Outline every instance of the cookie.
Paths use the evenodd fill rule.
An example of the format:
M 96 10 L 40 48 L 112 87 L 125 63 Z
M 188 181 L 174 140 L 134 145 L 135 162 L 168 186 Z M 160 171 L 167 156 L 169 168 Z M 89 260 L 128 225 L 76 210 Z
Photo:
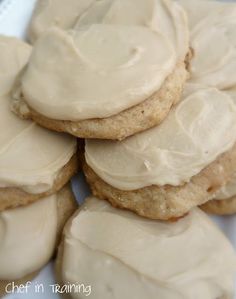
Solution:
M 67 31 L 56 28 L 52 28 L 39 38 L 34 48 L 28 65 L 23 72 L 19 80 L 19 87 L 13 96 L 15 100 L 13 105 L 14 109 L 20 116 L 32 118 L 41 125 L 53 130 L 65 132 L 84 138 L 115 139 L 120 140 L 158 124 L 166 117 L 172 106 L 180 100 L 182 89 L 188 77 L 185 61 L 189 51 L 187 18 L 184 11 L 178 4 L 163 0 L 145 2 L 132 0 L 127 4 L 125 0 L 119 1 L 114 0 L 107 5 L 95 1 L 78 20 L 74 29 Z M 141 12 L 140 16 L 135 13 L 138 7 Z M 127 10 L 127 5 L 136 10 Z M 153 8 L 153 15 L 148 13 Z M 59 51 L 54 51 L 55 46 Z
M 109 201 L 115 206 L 132 210 L 145 217 L 164 220 L 183 215 L 195 206 L 200 205 L 211 199 L 217 190 L 227 182 L 234 172 L 236 165 L 235 130 L 236 108 L 232 99 L 228 94 L 212 88 L 187 85 L 185 91 L 184 99 L 180 103 L 159 126 L 138 134 L 120 142 L 112 141 L 86 140 L 85 145 L 85 152 L 84 171 L 88 182 L 95 196 Z
M 8 292 L 11 286 L 9 284 L 14 283 L 16 285 L 22 284 L 32 279 L 43 266 L 47 263 L 54 253 L 56 246 L 60 240 L 62 230 L 66 221 L 75 210 L 77 206 L 69 184 L 56 194 L 52 195 L 34 203 L 26 206 L 4 211 L 0 213 L 0 226 L 2 234 L 0 234 L 0 259 L 1 263 L 0 276 L 0 296 L 7 292 L 5 288 L 8 285 Z
M 78 168 L 78 159 L 76 154 L 74 154 L 68 163 L 60 170 L 55 179 L 51 188 L 45 192 L 35 193 L 31 193 L 19 188 L 10 187 L 6 188 L 0 188 L 0 212 L 4 210 L 26 205 L 38 200 L 44 197 L 49 196 L 59 191 L 71 178 L 77 172 Z
M 0 36 L 0 50 L 1 54 L 0 61 L 0 66 L 4 71 L 1 76 L 0 81 L 0 102 L 1 106 L 0 115 L 0 124 L 2 128 L 0 139 L 0 211 L 9 208 L 27 204 L 42 197 L 47 196 L 61 189 L 69 180 L 78 168 L 77 157 L 76 158 L 77 144 L 76 139 L 70 136 L 53 132 L 42 128 L 31 121 L 22 120 L 10 111 L 11 102 L 11 98 L 10 94 L 17 77 L 24 67 L 28 60 L 31 51 L 31 47 L 19 39 L 4 36 Z
M 190 182 L 186 183 L 181 186 L 173 186 L 169 185 L 161 186 L 157 186 L 153 185 L 141 188 L 136 190 L 126 191 L 118 189 L 108 184 L 103 180 L 85 163 L 83 167 L 87 181 L 91 188 L 93 194 L 99 198 L 109 201 L 114 207 L 127 209 L 135 212 L 141 216 L 153 219 L 170 220 L 168 219 L 179 217 L 187 213 L 193 208 L 206 202 L 211 199 L 213 195 L 223 185 L 227 182 L 234 171 L 236 167 L 236 146 L 232 150 L 222 155 L 216 160 L 198 174 L 191 178 Z
M 222 90 L 224 90 L 236 85 L 236 76 L 235 72 L 236 66 L 236 56 L 235 52 L 236 38 L 235 30 L 236 26 L 236 4 L 234 3 L 214 1 L 179 0 L 178 2 L 185 8 L 188 16 L 190 29 L 190 44 L 193 50 L 194 54 L 189 70 L 192 83 L 193 82 L 216 87 Z M 210 56 L 206 59 L 207 53 L 214 53 L 214 55 L 207 55 Z
M 133 297 L 138 299 L 149 298 L 193 298 L 197 292 L 201 298 L 215 298 L 216 296 L 231 297 L 234 289 L 233 284 L 236 268 L 236 258 L 234 250 L 228 241 L 208 217 L 198 209 L 194 209 L 184 218 L 174 223 L 163 222 L 144 219 L 130 212 L 114 209 L 108 203 L 92 198 L 88 198 L 84 205 L 74 214 L 65 227 L 56 262 L 56 273 L 57 281 L 61 286 L 68 285 L 68 290 L 62 298 L 83 298 L 87 297 L 99 299 L 110 299 L 111 295 L 117 298 L 127 299 Z M 180 251 L 184 259 L 179 258 Z
M 22 97 L 14 100 L 13 107 L 14 112 L 21 118 L 30 118 L 43 127 L 60 132 L 66 132 L 72 135 L 83 138 L 116 139 L 121 140 L 129 136 L 147 129 L 161 123 L 163 119 L 167 116 L 171 108 L 179 102 L 181 97 L 184 84 L 188 76 L 186 71 L 185 62 L 177 66 L 173 74 L 168 77 L 159 91 L 154 94 L 142 103 L 123 111 L 116 115 L 102 119 L 93 119 L 77 121 L 59 120 L 51 119 L 39 113 L 30 107 Z
M 211 200 L 206 203 L 200 207 L 205 211 L 205 212 L 213 214 L 222 215 L 232 215 L 236 213 L 236 198 L 234 195 L 233 197 L 221 200 Z

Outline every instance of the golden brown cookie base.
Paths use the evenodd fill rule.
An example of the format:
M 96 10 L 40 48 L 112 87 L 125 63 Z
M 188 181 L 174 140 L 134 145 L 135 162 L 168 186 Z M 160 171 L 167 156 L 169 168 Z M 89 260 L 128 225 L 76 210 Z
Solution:
M 72 191 L 70 183 L 67 184 L 67 185 L 58 192 L 57 202 L 58 220 L 59 218 L 57 229 L 58 233 L 57 240 L 57 244 L 59 244 L 61 238 L 61 234 L 65 225 L 67 221 L 71 216 L 78 208 L 78 204 L 75 199 L 75 197 Z
M 70 160 L 60 171 L 56 178 L 52 187 L 49 191 L 37 194 L 32 194 L 25 191 L 19 188 L 0 188 L 0 212 L 6 209 L 8 209 L 29 204 L 41 198 L 46 197 L 57 192 L 59 190 L 65 185 L 76 172 L 78 168 L 78 161 L 77 154 L 74 154 Z
M 55 247 L 60 243 L 61 239 L 61 234 L 63 229 L 66 222 L 71 216 L 78 207 L 78 205 L 76 202 L 70 186 L 70 183 L 69 183 L 65 186 L 58 192 L 57 203 L 58 222 L 57 229 L 57 237 Z M 5 288 L 8 283 L 14 282 L 16 286 L 17 285 L 24 284 L 28 281 L 29 281 L 35 278 L 40 270 L 39 268 L 36 272 L 29 274 L 22 278 L 18 280 L 0 280 L 0 297 L 6 295 Z
M 173 218 L 180 217 L 194 207 L 202 204 L 208 201 L 219 188 L 227 182 L 235 171 L 236 165 L 236 144 L 230 151 L 223 154 L 215 161 L 192 178 L 189 183 L 185 183 L 184 185 L 175 187 L 175 186 L 166 185 L 161 187 L 154 185 L 131 191 L 124 191 L 115 188 L 105 182 L 84 162 L 83 167 L 85 175 L 94 195 L 101 199 L 107 200 L 115 207 L 127 209 L 131 210 L 142 216 L 153 219 L 167 220 Z
M 220 200 L 213 200 L 209 201 L 203 205 L 202 204 L 201 209 L 208 213 L 219 215 L 229 215 L 236 214 L 236 196 L 235 196 L 228 199 Z
M 165 81 L 159 91 L 154 94 L 149 98 L 141 103 L 128 109 L 123 111 L 116 115 L 107 118 L 83 120 L 75 122 L 63 120 L 53 120 L 42 115 L 30 108 L 22 98 L 22 100 L 14 101 L 12 110 L 22 118 L 31 118 L 43 127 L 60 132 L 66 132 L 77 137 L 86 138 L 92 138 L 121 140 L 134 134 L 145 130 L 161 123 L 167 115 L 173 105 L 174 105 L 180 101 L 184 85 L 188 77 L 188 73 L 184 62 L 177 65 L 175 70 Z

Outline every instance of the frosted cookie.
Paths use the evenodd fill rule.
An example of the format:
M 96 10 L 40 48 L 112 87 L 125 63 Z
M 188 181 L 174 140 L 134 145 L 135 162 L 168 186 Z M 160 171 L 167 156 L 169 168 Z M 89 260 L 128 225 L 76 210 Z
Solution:
M 148 220 L 129 212 L 115 209 L 105 202 L 90 197 L 82 207 L 68 222 L 65 227 L 62 241 L 57 259 L 56 270 L 58 280 L 61 285 L 76 285 L 65 298 L 81 299 L 86 297 L 100 299 L 120 298 L 127 299 L 133 298 L 142 299 L 146 298 L 177 299 L 186 298 L 190 299 L 199 298 L 209 299 L 222 298 L 233 298 L 234 289 L 233 285 L 236 269 L 236 258 L 234 250 L 228 241 L 216 226 L 202 211 L 195 209 L 182 219 L 173 223 Z M 80 289 L 75 287 L 80 284 L 85 284 Z
M 47 263 L 54 253 L 56 246 L 60 239 L 62 230 L 66 221 L 76 209 L 77 206 L 69 184 L 56 194 L 49 196 L 27 206 L 4 211 L 0 213 L 0 296 L 4 294 L 6 286 L 14 281 L 17 284 L 23 283 L 29 280 Z
M 0 36 L 0 67 L 3 71 L 0 76 L 0 125 L 1 129 L 0 140 L 0 211 L 8 208 L 26 204 L 40 198 L 54 193 L 63 187 L 75 172 L 77 168 L 76 147 L 76 139 L 66 135 L 52 132 L 42 128 L 31 121 L 25 121 L 20 119 L 10 111 L 10 104 L 11 100 L 10 93 L 11 89 L 16 77 L 25 65 L 31 52 L 31 47 L 22 41 L 4 36 Z
M 132 210 L 145 217 L 156 219 L 167 219 L 182 216 L 195 206 L 202 204 L 211 199 L 217 190 L 227 182 L 235 170 L 236 166 L 236 106 L 231 96 L 214 88 L 197 86 L 188 84 L 185 90 L 183 100 L 171 111 L 166 119 L 158 126 L 138 134 L 120 142 L 112 141 L 86 140 L 85 147 L 85 154 L 84 171 L 94 195 L 109 201 L 115 206 Z
M 66 0 L 68 1 L 60 0 L 38 0 L 29 26 L 28 35 L 29 39 L 33 44 L 49 27 L 56 26 L 63 29 L 69 29 L 73 27 L 76 23 L 77 18 L 96 0 Z
M 127 14 L 127 1 L 109 1 L 112 9 L 103 6 L 107 1 L 99 1 L 96 5 L 101 5 L 104 14 L 102 17 L 96 7 L 91 16 L 89 9 L 86 18 L 86 25 L 81 24 L 83 18 L 77 23 L 76 28 L 67 32 L 57 28 L 51 29 L 40 38 L 35 45 L 28 65 L 20 80 L 20 92 L 16 95 L 15 109 L 18 114 L 24 117 L 30 117 L 41 125 L 53 130 L 67 132 L 78 137 L 88 138 L 121 139 L 142 131 L 160 123 L 167 115 L 172 106 L 180 100 L 183 87 L 188 75 L 184 61 L 189 50 L 188 37 L 188 28 L 185 12 L 175 3 L 163 0 L 135 1 L 128 2 L 134 9 Z M 93 14 L 98 15 L 100 24 L 94 24 Z M 21 109 L 22 105 L 28 106 L 28 112 Z
M 231 180 L 229 184 L 228 184 L 222 188 L 221 188 L 220 192 L 217 192 L 213 199 L 209 201 L 200 207 L 204 210 L 209 213 L 221 215 L 231 215 L 236 213 L 236 182 L 235 177 Z
M 233 174 L 230 178 L 229 182 L 213 195 L 212 199 L 202 206 L 200 207 L 204 210 L 209 213 L 217 214 L 222 215 L 226 215 L 235 214 L 236 212 L 236 174 L 235 170 Z M 236 87 L 233 88 L 226 91 L 232 98 L 236 105 Z
M 236 85 L 236 53 L 235 49 L 236 45 L 236 3 L 219 3 L 218 1 L 186 0 L 181 0 L 179 1 L 187 11 L 190 22 L 191 29 L 190 42 L 194 54 L 189 68 L 191 77 L 191 81 L 207 85 L 216 87 L 220 89 L 226 89 Z

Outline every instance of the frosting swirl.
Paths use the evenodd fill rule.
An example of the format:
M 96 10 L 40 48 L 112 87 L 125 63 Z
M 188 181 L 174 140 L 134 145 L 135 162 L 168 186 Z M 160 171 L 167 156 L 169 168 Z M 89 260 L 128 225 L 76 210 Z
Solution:
M 191 31 L 202 19 L 203 19 L 216 12 L 216 10 L 221 9 L 226 5 L 222 1 L 204 0 L 197 0 L 199 1 L 191 0 L 177 0 L 177 3 L 182 6 L 187 14 L 188 18 L 188 23 Z M 227 5 L 232 5 L 228 1 Z
M 148 220 L 129 212 L 112 208 L 108 203 L 90 197 L 83 207 L 65 227 L 62 266 L 62 271 L 61 275 L 64 282 L 75 283 L 82 282 L 93 287 L 90 297 L 98 299 L 115 298 L 135 298 L 139 299 L 148 298 L 163 298 L 168 299 L 197 298 L 211 299 L 220 298 L 231 298 L 233 294 L 233 280 L 236 269 L 236 257 L 232 247 L 223 235 L 203 212 L 197 209 L 191 211 L 189 215 L 179 221 L 172 223 Z M 86 297 L 82 294 L 72 293 L 69 295 L 74 299 Z M 179 253 L 185 258 L 180 258 Z
M 236 140 L 236 107 L 230 95 L 214 88 L 188 84 L 185 89 L 183 101 L 170 112 L 166 119 L 158 126 L 138 134 L 120 142 L 112 141 L 86 140 L 85 153 L 86 162 L 101 178 L 109 184 L 121 190 L 132 190 L 151 185 L 171 185 L 178 186 L 190 180 L 192 176 L 196 175 L 209 164 L 215 160 L 218 156 L 232 147 Z
M 95 0 L 66 0 L 68 1 L 62 0 L 39 0 L 36 5 L 30 25 L 29 30 L 29 37 L 32 42 L 35 42 L 47 29 L 51 27 L 56 26 L 63 29 L 68 29 L 72 28 L 75 24 L 77 19 Z
M 50 30 L 38 40 L 33 50 L 29 64 L 21 80 L 22 84 L 22 89 L 25 99 L 32 108 L 50 118 L 76 121 L 84 119 L 109 117 L 143 101 L 159 89 L 166 78 L 173 70 L 176 64 L 176 54 L 168 40 L 161 34 L 144 27 L 138 26 L 110 25 L 96 24 L 88 27 L 84 27 L 79 30 L 67 32 L 55 28 Z

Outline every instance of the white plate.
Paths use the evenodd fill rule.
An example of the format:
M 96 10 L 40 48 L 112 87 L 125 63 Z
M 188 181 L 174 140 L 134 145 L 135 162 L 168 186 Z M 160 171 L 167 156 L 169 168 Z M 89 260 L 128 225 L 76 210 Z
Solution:
M 34 5 L 37 0 L 0 0 L 0 34 L 15 36 L 22 38 L 26 37 L 25 36 L 25 32 L 31 16 Z M 47 265 L 33 281 L 27 292 L 8 295 L 3 298 L 6 299 L 33 299 L 58 299 L 60 298 L 57 294 L 53 293 L 51 285 L 55 283 L 54 279 L 53 270 L 53 261 Z M 212 217 L 213 219 L 220 227 L 228 237 L 236 249 L 236 214 L 235 216 L 221 217 Z M 72 180 L 72 186 L 75 193 L 80 204 L 83 200 L 90 192 L 82 174 L 78 174 L 80 175 Z M 44 291 L 39 293 L 35 293 L 35 288 L 36 284 L 43 284 L 44 288 Z M 231 2 L 236 2 L 236 0 L 231 0 Z

